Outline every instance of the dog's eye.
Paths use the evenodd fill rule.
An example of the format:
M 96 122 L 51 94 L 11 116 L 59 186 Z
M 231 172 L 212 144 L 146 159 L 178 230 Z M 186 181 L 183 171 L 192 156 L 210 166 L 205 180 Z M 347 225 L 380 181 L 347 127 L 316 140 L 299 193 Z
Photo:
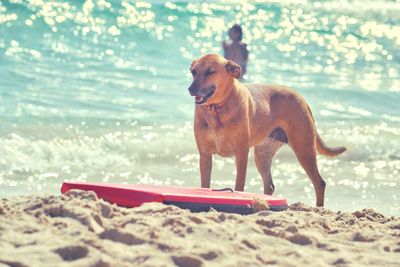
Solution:
M 196 75 L 196 71 L 194 70 L 191 71 L 193 77 L 194 76 Z
M 206 71 L 205 76 L 208 76 L 214 73 L 215 73 L 215 71 L 210 69 Z

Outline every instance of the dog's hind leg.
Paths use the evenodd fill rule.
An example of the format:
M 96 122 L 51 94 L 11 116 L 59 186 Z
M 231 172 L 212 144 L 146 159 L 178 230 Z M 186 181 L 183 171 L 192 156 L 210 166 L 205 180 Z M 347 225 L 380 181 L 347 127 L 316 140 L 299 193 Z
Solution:
M 316 151 L 316 135 L 315 126 L 312 121 L 304 122 L 302 123 L 297 123 L 293 122 L 291 129 L 288 133 L 288 143 L 291 147 L 295 153 L 298 160 L 311 180 L 313 184 L 315 190 L 316 196 L 316 206 L 323 206 L 324 204 L 325 182 L 322 178 L 319 172 L 317 164 Z
M 275 188 L 272 179 L 271 172 L 271 168 L 272 160 L 274 156 L 278 150 L 284 143 L 274 138 L 271 138 L 272 133 L 269 138 L 268 136 L 264 142 L 254 147 L 254 154 L 256 166 L 259 172 L 262 177 L 264 186 L 264 194 L 271 195 L 273 194 Z

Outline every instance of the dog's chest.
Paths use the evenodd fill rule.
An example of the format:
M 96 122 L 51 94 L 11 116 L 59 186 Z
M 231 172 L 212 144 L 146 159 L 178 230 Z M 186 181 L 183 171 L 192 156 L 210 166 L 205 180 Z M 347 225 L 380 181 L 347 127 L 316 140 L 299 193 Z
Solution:
M 209 140 L 213 147 L 213 152 L 221 156 L 225 157 L 232 156 L 235 154 L 236 148 L 236 143 L 235 136 L 230 133 L 229 134 L 229 129 L 219 128 L 217 129 L 211 129 L 207 131 L 207 134 L 209 138 Z
M 240 129 L 245 128 L 240 124 L 243 113 L 241 109 L 237 108 L 238 109 L 226 109 L 215 112 L 208 112 L 203 113 L 204 117 L 204 123 L 201 128 L 202 134 L 206 141 L 205 143 L 211 153 L 226 157 L 230 156 L 234 156 L 237 149 L 238 139 L 240 139 L 240 133 L 243 131 Z

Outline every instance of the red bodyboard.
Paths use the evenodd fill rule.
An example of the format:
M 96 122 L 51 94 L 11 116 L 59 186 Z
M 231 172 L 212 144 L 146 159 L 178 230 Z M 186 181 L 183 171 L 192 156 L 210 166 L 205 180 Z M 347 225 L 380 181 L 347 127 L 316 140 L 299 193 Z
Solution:
M 103 183 L 69 182 L 67 181 L 62 184 L 61 192 L 64 193 L 72 189 L 77 189 L 89 191 L 94 191 L 98 197 L 115 204 L 126 207 L 136 207 L 147 202 L 159 202 L 167 204 L 172 204 L 196 211 L 197 210 L 189 207 L 198 207 L 203 206 L 212 207 L 218 210 L 225 211 L 222 207 L 228 207 L 235 210 L 235 207 L 246 207 L 251 208 L 255 202 L 256 199 L 266 201 L 271 210 L 283 210 L 287 208 L 287 200 L 283 197 L 234 191 L 222 191 L 205 188 L 180 187 L 176 186 L 144 185 L 115 184 Z M 236 212 L 245 214 L 252 213 L 251 211 L 245 212 Z M 197 211 L 203 211 L 202 209 Z

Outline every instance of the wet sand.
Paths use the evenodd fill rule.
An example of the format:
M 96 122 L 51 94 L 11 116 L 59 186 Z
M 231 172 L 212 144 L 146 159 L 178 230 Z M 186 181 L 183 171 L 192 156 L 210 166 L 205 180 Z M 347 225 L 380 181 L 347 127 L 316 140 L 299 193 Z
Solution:
M 400 266 L 400 217 L 386 217 L 370 208 L 352 213 L 334 212 L 326 209 L 310 207 L 300 203 L 292 204 L 287 211 L 281 212 L 262 211 L 252 215 L 243 216 L 212 211 L 205 213 L 194 213 L 171 206 L 155 203 L 150 203 L 134 209 L 121 208 L 98 199 L 94 193 L 73 190 L 62 196 L 23 196 L 0 200 L 0 266 L 176 266 L 370 266 Z

